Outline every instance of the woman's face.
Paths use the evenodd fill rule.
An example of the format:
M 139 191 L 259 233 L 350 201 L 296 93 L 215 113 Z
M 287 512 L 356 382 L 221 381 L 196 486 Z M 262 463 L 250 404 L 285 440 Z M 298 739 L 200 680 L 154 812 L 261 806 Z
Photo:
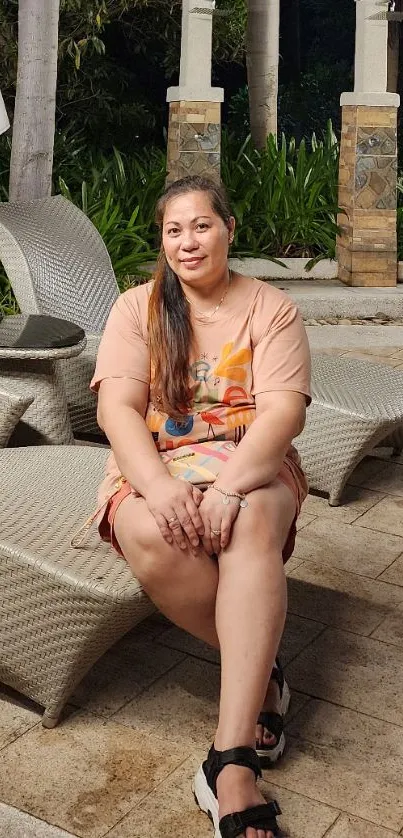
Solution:
M 227 271 L 228 246 L 232 240 L 235 223 L 232 217 L 227 224 L 216 214 L 211 205 L 208 192 L 194 191 L 173 198 L 167 203 L 163 219 L 162 242 L 167 262 L 180 279 L 187 284 L 196 286 L 211 280 L 216 280 Z

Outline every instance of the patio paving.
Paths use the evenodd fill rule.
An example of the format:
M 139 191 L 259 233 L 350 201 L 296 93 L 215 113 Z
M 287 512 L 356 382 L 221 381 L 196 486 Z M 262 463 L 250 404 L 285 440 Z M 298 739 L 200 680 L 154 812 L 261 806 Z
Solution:
M 287 748 L 282 761 L 273 769 L 265 771 L 261 789 L 268 798 L 277 798 L 285 814 L 279 819 L 285 835 L 296 838 L 390 838 L 403 833 L 403 514 L 403 456 L 390 462 L 387 450 L 380 449 L 360 465 L 349 482 L 343 507 L 330 508 L 325 499 L 310 495 L 303 507 L 294 555 L 288 564 L 289 612 L 281 651 L 293 696 L 287 723 Z M 156 614 L 127 635 L 97 663 L 76 691 L 60 725 L 52 731 L 41 728 L 39 707 L 6 688 L 0 691 L 0 838 L 144 838 L 213 838 L 209 820 L 197 810 L 190 788 L 192 775 L 209 746 L 216 724 L 219 681 L 218 655 Z M 384 356 L 372 348 L 372 358 L 387 357 L 403 364 L 401 344 Z M 341 354 L 349 350 L 344 347 L 330 350 Z

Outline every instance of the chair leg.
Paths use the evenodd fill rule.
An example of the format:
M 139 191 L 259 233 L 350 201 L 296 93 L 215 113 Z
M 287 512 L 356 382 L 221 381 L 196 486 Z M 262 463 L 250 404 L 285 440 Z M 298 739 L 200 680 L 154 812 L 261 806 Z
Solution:
M 340 489 L 338 489 L 332 492 L 330 492 L 328 500 L 328 505 L 332 507 L 335 507 L 341 505 L 341 499 L 344 486 Z
M 61 712 L 63 708 L 60 708 L 59 712 L 55 714 L 54 710 L 51 711 L 47 708 L 46 708 L 42 717 L 42 726 L 47 729 L 51 729 L 57 726 L 60 719 Z

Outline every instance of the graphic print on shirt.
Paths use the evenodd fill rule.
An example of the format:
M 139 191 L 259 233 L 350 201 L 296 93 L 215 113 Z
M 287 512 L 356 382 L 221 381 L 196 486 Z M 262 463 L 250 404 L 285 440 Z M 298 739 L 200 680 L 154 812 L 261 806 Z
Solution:
M 194 411 L 183 417 L 183 421 L 178 421 L 167 416 L 154 405 L 149 406 L 146 421 L 159 450 L 170 450 L 192 442 L 198 442 L 212 440 L 231 440 L 238 443 L 255 417 L 254 399 L 251 393 L 252 381 L 252 353 L 250 348 L 236 348 L 234 342 L 228 342 L 222 347 L 219 357 L 216 353 L 210 358 L 208 351 L 201 353 L 200 357 L 191 364 L 189 371 Z

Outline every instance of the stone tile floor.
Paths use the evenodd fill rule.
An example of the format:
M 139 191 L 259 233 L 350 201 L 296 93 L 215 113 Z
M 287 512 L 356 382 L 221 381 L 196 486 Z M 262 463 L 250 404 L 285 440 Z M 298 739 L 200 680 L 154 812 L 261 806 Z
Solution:
M 289 611 L 281 653 L 293 696 L 287 723 L 287 750 L 281 763 L 263 775 L 262 788 L 268 799 L 277 797 L 284 813 L 280 820 L 284 835 L 296 838 L 391 838 L 403 832 L 403 455 L 390 463 L 388 451 L 380 448 L 360 465 L 350 480 L 342 507 L 330 508 L 325 499 L 310 495 L 301 514 L 295 554 L 288 564 Z M 156 614 L 123 638 L 88 674 L 69 704 L 62 723 L 54 731 L 41 728 L 39 708 L 10 690 L 0 689 L 0 838 L 144 838 L 208 838 L 213 835 L 208 819 L 197 810 L 190 789 L 191 777 L 210 743 L 216 722 L 219 679 L 217 653 L 180 631 Z M 403 363 L 401 348 L 392 349 L 386 357 Z

